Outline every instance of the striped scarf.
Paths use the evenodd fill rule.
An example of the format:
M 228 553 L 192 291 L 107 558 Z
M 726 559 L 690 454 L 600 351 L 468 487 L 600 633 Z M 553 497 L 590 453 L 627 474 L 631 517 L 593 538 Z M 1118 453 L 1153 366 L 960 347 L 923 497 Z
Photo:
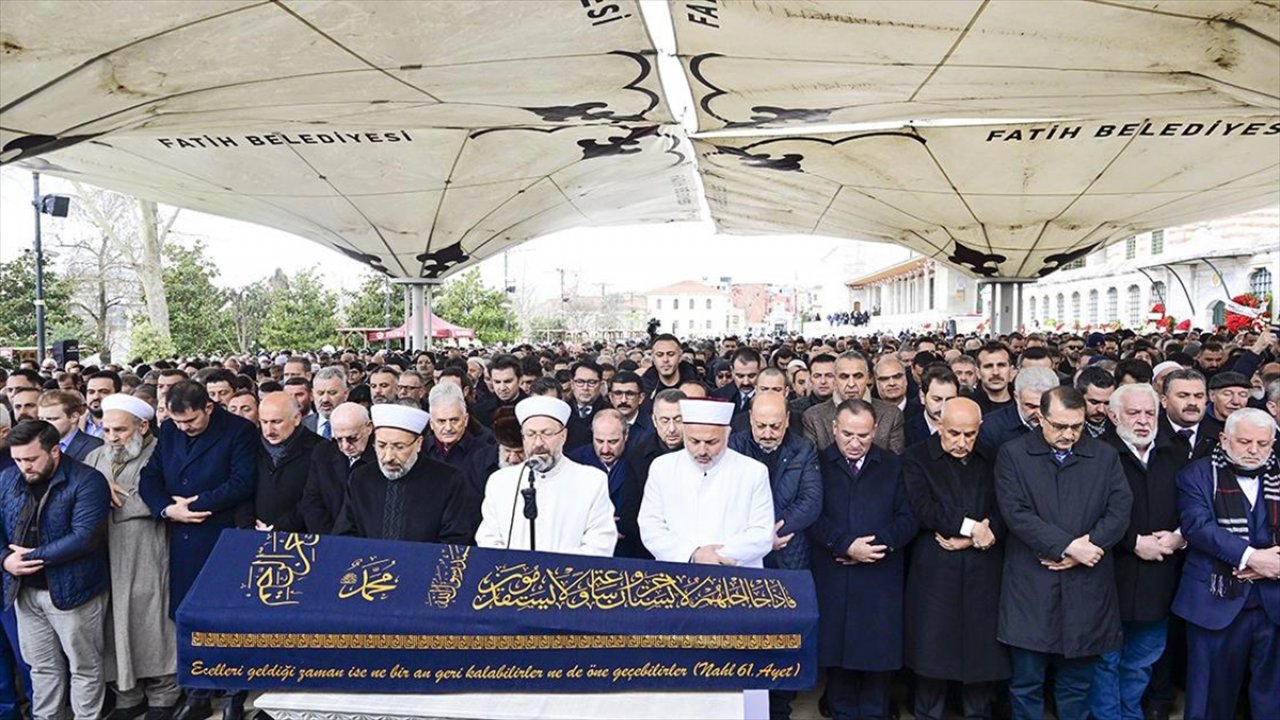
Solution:
M 1280 469 L 1274 452 L 1262 467 L 1252 471 L 1243 471 L 1233 465 L 1225 450 L 1220 444 L 1214 448 L 1211 459 L 1214 470 L 1215 484 L 1213 504 L 1217 523 L 1225 531 L 1248 542 L 1250 538 L 1249 525 L 1250 508 L 1238 481 L 1239 476 L 1258 477 L 1260 501 L 1264 503 L 1272 544 L 1280 543 Z M 1243 583 L 1232 575 L 1235 567 L 1227 563 L 1217 562 L 1210 578 L 1210 592 L 1217 597 L 1226 598 L 1239 597 L 1243 590 Z

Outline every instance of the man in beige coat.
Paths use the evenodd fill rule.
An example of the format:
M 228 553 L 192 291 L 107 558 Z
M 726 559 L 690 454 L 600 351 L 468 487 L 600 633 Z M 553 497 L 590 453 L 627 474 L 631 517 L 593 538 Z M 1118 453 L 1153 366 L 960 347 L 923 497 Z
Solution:
M 803 435 L 816 444 L 820 453 L 834 442 L 832 430 L 837 414 L 837 408 L 843 401 L 853 399 L 864 400 L 871 375 L 870 366 L 866 358 L 856 351 L 846 351 L 837 357 L 835 364 L 836 383 L 831 401 L 817 404 L 805 410 L 802 419 Z M 901 456 L 905 447 L 904 414 L 895 404 L 877 399 L 870 400 L 875 412 L 876 429 L 873 441 L 875 445 Z
M 107 636 L 106 674 L 116 697 L 116 712 L 135 710 L 134 718 L 148 711 L 168 710 L 177 704 L 180 693 L 176 678 L 176 630 L 169 613 L 168 542 L 164 523 L 156 521 L 137 491 L 140 473 L 157 445 L 150 426 L 155 411 L 144 401 L 122 393 L 103 398 L 103 438 L 106 444 L 90 453 L 85 462 L 104 474 L 110 483 L 113 507 L 108 532 L 111 579 L 111 602 Z

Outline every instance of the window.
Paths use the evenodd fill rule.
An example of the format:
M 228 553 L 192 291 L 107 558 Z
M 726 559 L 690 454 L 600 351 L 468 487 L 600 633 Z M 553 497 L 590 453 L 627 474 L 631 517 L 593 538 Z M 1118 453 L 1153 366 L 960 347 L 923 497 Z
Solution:
M 935 307 L 935 301 L 934 297 L 935 289 L 935 276 L 930 275 L 928 279 L 928 309 L 933 310 Z
M 1042 318 L 1048 320 L 1050 315 L 1050 300 L 1048 295 L 1042 296 Z
M 1249 277 L 1250 292 L 1259 298 L 1261 298 L 1268 293 L 1272 292 L 1272 275 L 1268 268 L 1258 268 Z
M 711 310 L 712 308 L 712 300 L 713 299 L 710 298 L 706 299 L 706 301 L 705 306 L 707 310 Z M 708 323 L 708 328 L 710 328 L 710 326 Z
M 1139 285 L 1130 285 L 1127 292 L 1128 296 L 1128 322 L 1130 326 L 1135 327 L 1143 324 L 1141 305 L 1140 290 Z
M 707 330 L 711 330 L 712 326 L 712 321 L 708 319 L 705 323 L 705 329 Z M 707 302 L 710 303 L 710 301 Z
M 1083 256 L 1062 266 L 1061 270 L 1072 270 L 1084 268 L 1086 264 L 1086 257 Z
M 1056 297 L 1056 320 L 1059 322 L 1065 322 L 1065 301 L 1063 293 L 1059 293 Z
M 1099 293 L 1096 289 L 1089 292 L 1089 300 L 1088 323 L 1093 324 L 1097 324 L 1099 320 Z
M 1151 293 L 1152 303 L 1167 303 L 1166 296 L 1167 290 L 1165 282 L 1157 281 L 1152 284 Z
M 1131 236 L 1125 240 L 1125 260 L 1131 260 L 1135 258 L 1136 254 L 1136 236 Z
M 655 309 L 657 310 L 661 310 L 662 308 L 662 300 L 663 299 L 659 298 L 655 300 Z
M 679 331 L 679 320 L 672 320 L 671 331 L 673 334 Z
M 1164 229 L 1159 229 L 1152 232 L 1151 241 L 1151 254 L 1154 255 L 1162 254 L 1164 247 Z
M 1119 319 L 1118 300 L 1118 290 L 1114 287 L 1107 289 L 1107 297 L 1106 314 L 1103 321 L 1109 323 Z
M 692 310 L 696 308 L 695 299 L 691 297 L 689 299 L 688 306 L 690 310 Z
M 1071 296 L 1071 319 L 1076 322 L 1081 322 L 1081 296 L 1079 292 L 1073 292 Z
M 678 310 L 680 306 L 679 302 L 679 298 L 675 298 L 673 299 L 672 308 L 674 310 Z
M 1037 309 L 1037 300 L 1034 296 L 1029 299 L 1029 317 L 1034 320 L 1038 316 L 1036 315 Z

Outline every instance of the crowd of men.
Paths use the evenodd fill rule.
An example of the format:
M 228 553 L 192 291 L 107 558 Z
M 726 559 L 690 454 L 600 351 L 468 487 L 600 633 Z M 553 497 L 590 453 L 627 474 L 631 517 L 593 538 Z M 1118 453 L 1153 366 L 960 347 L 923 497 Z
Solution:
M 817 590 L 824 712 L 840 719 L 890 717 L 892 685 L 906 677 L 913 716 L 940 719 L 952 703 L 968 718 L 1042 718 L 1051 701 L 1060 720 L 1166 717 L 1182 684 L 1187 719 L 1280 718 L 1280 471 L 1275 457 L 1280 424 L 1280 346 L 1270 331 L 1233 336 L 1007 335 L 994 338 L 920 336 L 689 342 L 665 334 L 640 342 L 419 352 L 294 353 L 88 367 L 26 364 L 0 376 L 0 526 L 5 600 L 0 648 L 0 720 L 16 716 L 25 701 L 33 718 L 124 719 L 207 718 L 213 699 L 177 685 L 173 616 L 225 528 L 301 532 L 811 572 Z M 788 718 L 794 693 L 773 692 L 771 715 Z M 243 717 L 244 693 L 229 696 L 223 717 Z

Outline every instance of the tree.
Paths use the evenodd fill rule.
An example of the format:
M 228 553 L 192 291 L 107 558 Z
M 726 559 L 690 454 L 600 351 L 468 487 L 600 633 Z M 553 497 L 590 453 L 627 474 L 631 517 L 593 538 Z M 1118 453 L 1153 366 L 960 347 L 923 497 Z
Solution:
M 96 349 L 106 357 L 116 343 L 114 329 L 123 325 L 125 320 L 136 308 L 140 288 L 121 248 L 95 222 L 84 223 L 84 215 L 77 211 L 66 222 L 56 224 L 50 233 L 61 252 L 63 274 L 73 289 L 72 305 L 86 320 L 91 337 L 86 338 L 85 345 Z
M 367 274 L 362 277 L 362 282 L 345 308 L 346 327 L 386 327 L 387 311 L 388 277 L 377 274 Z M 399 290 L 391 290 L 391 306 L 390 319 L 393 326 L 403 310 L 399 306 Z
M 34 346 L 36 342 L 35 292 L 35 265 L 33 253 L 25 252 L 20 256 L 0 265 L 0 346 Z M 46 264 L 43 282 L 47 342 L 52 343 L 56 338 L 81 336 L 82 328 L 71 312 L 72 285 Z M 46 252 L 46 260 L 52 260 L 53 256 Z
M 130 340 L 130 357 L 142 357 L 146 361 L 154 362 L 156 360 L 173 356 L 177 352 L 171 339 L 161 335 L 146 316 L 140 316 L 134 319 Z
M 474 329 L 482 343 L 509 342 L 515 339 L 515 317 L 508 305 L 506 296 L 501 292 L 484 286 L 478 269 L 473 269 L 446 283 L 436 301 L 434 309 L 438 315 L 453 323 Z
M 336 293 L 326 289 L 314 266 L 297 274 L 290 280 L 279 269 L 268 283 L 270 287 L 263 310 L 260 337 L 261 344 L 269 348 L 313 349 L 336 341 L 335 323 L 337 300 Z
M 170 316 L 169 335 L 176 350 L 185 355 L 217 350 L 237 349 L 229 314 L 222 311 L 229 301 L 228 292 L 214 284 L 220 272 L 206 255 L 203 243 L 197 241 L 190 247 L 174 242 L 168 243 L 165 248 L 165 265 L 163 273 L 163 284 L 167 301 L 182 310 Z M 159 335 L 158 326 L 152 322 L 152 330 Z

